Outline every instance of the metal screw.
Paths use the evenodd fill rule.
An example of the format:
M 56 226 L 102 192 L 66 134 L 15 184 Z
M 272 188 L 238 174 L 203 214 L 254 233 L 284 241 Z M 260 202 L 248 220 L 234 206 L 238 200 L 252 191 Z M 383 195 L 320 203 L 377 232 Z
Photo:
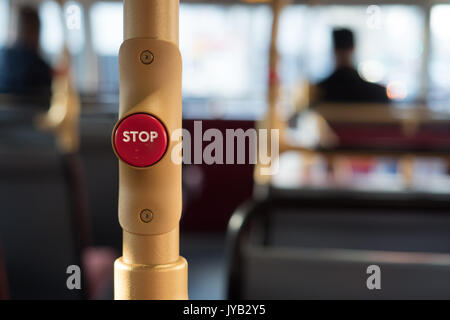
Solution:
M 153 219 L 153 213 L 152 211 L 148 209 L 145 209 L 140 212 L 140 218 L 142 222 L 147 223 L 151 222 Z
M 151 64 L 154 60 L 154 56 L 152 52 L 148 50 L 146 50 L 142 52 L 140 56 L 140 59 L 143 64 L 147 65 Z

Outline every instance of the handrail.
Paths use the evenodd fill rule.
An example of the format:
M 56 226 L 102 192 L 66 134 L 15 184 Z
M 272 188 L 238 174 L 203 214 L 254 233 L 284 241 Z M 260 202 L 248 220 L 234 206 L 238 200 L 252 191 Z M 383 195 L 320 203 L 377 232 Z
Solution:
M 173 161 L 172 156 L 176 145 L 171 139 L 172 134 L 181 128 L 181 58 L 178 46 L 178 0 L 124 0 L 124 41 L 119 52 L 120 86 L 119 120 L 114 128 L 112 139 L 114 150 L 119 159 L 119 221 L 123 231 L 123 256 L 115 261 L 115 299 L 123 300 L 136 299 L 187 299 L 187 261 L 179 255 L 179 225 L 182 207 L 181 194 L 181 164 Z M 130 133 L 139 134 L 138 138 L 130 139 Z

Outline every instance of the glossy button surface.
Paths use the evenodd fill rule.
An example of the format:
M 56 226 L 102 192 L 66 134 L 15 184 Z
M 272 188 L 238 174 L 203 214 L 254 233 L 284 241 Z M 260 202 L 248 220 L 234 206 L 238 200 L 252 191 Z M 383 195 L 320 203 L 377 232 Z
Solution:
M 117 155 L 125 162 L 136 167 L 147 167 L 156 163 L 162 158 L 166 151 L 168 144 L 168 134 L 163 124 L 154 116 L 144 113 L 136 113 L 128 116 L 122 120 L 116 127 L 113 138 L 114 146 Z

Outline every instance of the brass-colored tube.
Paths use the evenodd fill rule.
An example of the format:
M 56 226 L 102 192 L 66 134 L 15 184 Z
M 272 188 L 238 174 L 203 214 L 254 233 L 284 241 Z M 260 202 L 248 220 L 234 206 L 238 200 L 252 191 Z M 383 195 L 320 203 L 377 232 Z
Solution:
M 122 160 L 119 165 L 119 219 L 123 232 L 123 256 L 115 261 L 115 299 L 187 299 L 187 261 L 179 255 L 179 224 L 182 206 L 181 191 L 181 165 L 173 162 L 171 156 L 175 144 L 169 141 L 165 155 L 156 163 L 148 167 L 135 167 Z M 116 129 L 124 118 L 142 113 L 154 116 L 166 128 L 168 137 L 182 126 L 181 115 L 181 58 L 178 46 L 178 38 L 179 0 L 124 0 L 124 41 L 119 52 L 120 85 L 119 120 Z M 150 52 L 155 59 L 149 63 L 144 63 L 141 58 L 143 52 Z M 151 215 L 143 219 L 142 212 Z
M 178 44 L 179 32 L 179 18 L 178 14 L 179 10 L 179 0 L 124 0 L 124 40 L 136 38 L 149 38 L 163 40 Z
M 170 232 L 158 235 L 138 235 L 124 231 L 123 234 L 123 262 L 130 264 L 141 264 L 150 265 L 167 264 L 175 262 L 179 259 L 179 227 Z

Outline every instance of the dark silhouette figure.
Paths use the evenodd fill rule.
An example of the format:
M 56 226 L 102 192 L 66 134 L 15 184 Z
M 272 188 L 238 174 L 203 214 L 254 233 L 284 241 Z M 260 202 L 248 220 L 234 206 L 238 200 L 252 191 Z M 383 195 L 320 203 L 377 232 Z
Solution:
M 30 7 L 23 7 L 18 11 L 17 37 L 14 43 L 11 47 L 4 48 L 0 50 L 0 93 L 25 94 L 33 94 L 47 96 L 50 94 L 52 75 L 52 71 L 50 67 L 39 55 L 39 44 L 40 22 L 38 14 L 36 10 Z
M 368 82 L 361 78 L 353 65 L 353 58 L 355 45 L 353 32 L 348 29 L 334 29 L 333 36 L 335 59 L 335 63 L 336 67 L 334 72 L 327 78 L 318 84 L 319 92 L 319 101 L 332 102 L 361 102 L 388 103 L 389 99 L 386 92 L 386 88 L 380 85 Z

